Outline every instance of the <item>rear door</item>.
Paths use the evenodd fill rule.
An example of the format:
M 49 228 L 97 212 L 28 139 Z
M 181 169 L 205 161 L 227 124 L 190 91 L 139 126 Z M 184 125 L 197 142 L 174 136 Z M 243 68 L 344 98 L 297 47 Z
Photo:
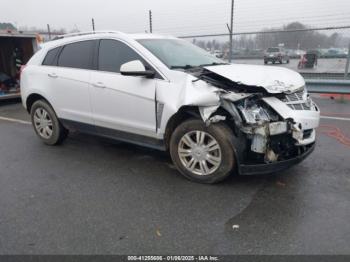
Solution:
M 93 62 L 93 54 L 95 43 L 95 41 L 82 41 L 65 45 L 51 54 L 49 52 L 48 54 L 43 63 L 46 75 L 49 80 L 48 89 L 51 98 L 50 101 L 53 105 L 59 118 L 76 122 L 80 122 L 93 125 L 91 110 L 90 96 L 89 89 L 89 84 Z M 51 62 L 51 66 L 45 66 L 46 60 L 49 65 Z
M 100 40 L 97 62 L 97 71 L 92 72 L 91 79 L 91 93 L 93 117 L 98 131 L 104 135 L 110 136 L 114 134 L 118 136 L 123 134 L 114 131 L 120 131 L 145 136 L 156 136 L 156 120 L 155 107 L 156 79 L 149 79 L 144 77 L 130 76 L 124 76 L 120 74 L 120 68 L 122 64 L 136 60 L 142 61 L 147 69 L 152 69 L 148 63 L 132 48 L 125 43 L 115 40 Z

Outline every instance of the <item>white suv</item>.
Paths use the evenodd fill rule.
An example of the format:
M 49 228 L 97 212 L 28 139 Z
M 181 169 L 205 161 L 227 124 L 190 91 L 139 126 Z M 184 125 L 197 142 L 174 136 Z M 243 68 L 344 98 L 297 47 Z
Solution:
M 213 183 L 223 180 L 232 172 L 248 175 L 270 173 L 280 171 L 302 161 L 312 152 L 315 146 L 315 129 L 319 126 L 320 113 L 318 108 L 311 100 L 307 92 L 304 79 L 296 72 L 282 68 L 267 68 L 262 66 L 229 64 L 183 40 L 150 34 L 130 35 L 117 32 L 97 32 L 62 36 L 61 38 L 43 45 L 41 50 L 34 55 L 22 72 L 21 81 L 23 105 L 31 115 L 35 132 L 47 145 L 57 145 L 65 139 L 70 129 L 150 147 L 170 152 L 173 162 L 182 174 L 192 180 L 204 183 Z

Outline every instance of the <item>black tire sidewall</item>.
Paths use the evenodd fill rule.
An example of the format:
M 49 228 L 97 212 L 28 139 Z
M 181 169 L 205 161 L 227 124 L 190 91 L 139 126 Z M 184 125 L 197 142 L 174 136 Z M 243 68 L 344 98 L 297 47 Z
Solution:
M 226 178 L 230 175 L 235 165 L 235 156 L 233 146 L 233 133 L 228 126 L 222 123 L 212 124 L 208 128 L 202 120 L 188 120 L 176 128 L 171 138 L 170 145 L 170 153 L 173 161 L 176 166 L 181 173 L 187 178 L 193 181 L 201 183 L 210 184 L 216 183 L 220 182 Z M 216 139 L 221 149 L 222 157 L 222 161 L 220 167 L 213 174 L 206 176 L 201 176 L 193 174 L 186 169 L 183 165 L 179 157 L 178 152 L 178 145 L 183 136 L 187 133 L 193 131 L 205 131 Z
M 55 113 L 52 107 L 46 102 L 42 100 L 39 100 L 34 103 L 31 109 L 31 119 L 33 127 L 35 131 L 38 136 L 45 144 L 50 145 L 55 145 L 61 142 L 63 135 L 64 130 L 63 130 Z M 52 121 L 53 127 L 53 132 L 52 136 L 48 139 L 43 138 L 38 132 L 36 128 L 35 129 L 34 119 L 34 115 L 35 111 L 39 108 L 42 108 L 46 110 L 50 117 Z

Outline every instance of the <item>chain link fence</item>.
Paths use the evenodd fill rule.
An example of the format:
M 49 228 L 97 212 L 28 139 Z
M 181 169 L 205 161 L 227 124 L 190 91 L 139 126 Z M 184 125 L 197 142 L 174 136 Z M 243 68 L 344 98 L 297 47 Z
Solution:
M 280 30 L 265 30 L 257 32 L 251 32 L 233 33 L 232 63 L 267 65 L 265 66 L 283 66 L 300 72 L 305 78 L 320 79 L 350 79 L 349 66 L 350 30 L 350 26 L 319 28 L 307 28 L 299 23 L 294 23 Z M 208 34 L 204 35 L 181 36 L 221 58 L 228 60 L 229 52 L 229 38 L 230 34 Z

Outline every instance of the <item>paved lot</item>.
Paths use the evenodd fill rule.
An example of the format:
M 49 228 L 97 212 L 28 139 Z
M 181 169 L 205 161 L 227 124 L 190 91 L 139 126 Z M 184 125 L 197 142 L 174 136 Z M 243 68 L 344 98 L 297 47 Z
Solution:
M 72 134 L 62 147 L 45 147 L 35 136 L 31 126 L 0 120 L 0 254 L 204 254 L 350 254 L 350 148 L 320 129 L 317 148 L 314 154 L 302 164 L 280 174 L 260 177 L 232 177 L 222 184 L 210 186 L 191 183 L 181 177 L 171 164 L 170 157 L 163 153 L 123 143 L 115 143 L 78 134 Z M 349 102 L 342 103 L 328 99 L 315 98 L 325 113 L 349 119 Z M 19 104 L 0 104 L 0 116 L 28 120 L 28 117 Z M 323 128 L 338 127 L 350 138 L 350 121 L 323 119 Z
M 270 62 L 267 66 L 281 66 L 286 67 L 290 69 L 304 73 L 344 73 L 345 71 L 346 59 L 340 59 L 334 58 L 336 59 L 320 59 L 319 58 L 317 67 L 316 67 L 312 69 L 298 69 L 298 67 L 299 59 L 292 59 L 290 60 L 290 64 L 282 64 L 282 65 L 277 63 L 274 65 Z M 263 59 L 235 59 L 234 58 L 233 63 L 244 64 L 253 64 L 262 65 L 264 64 Z

